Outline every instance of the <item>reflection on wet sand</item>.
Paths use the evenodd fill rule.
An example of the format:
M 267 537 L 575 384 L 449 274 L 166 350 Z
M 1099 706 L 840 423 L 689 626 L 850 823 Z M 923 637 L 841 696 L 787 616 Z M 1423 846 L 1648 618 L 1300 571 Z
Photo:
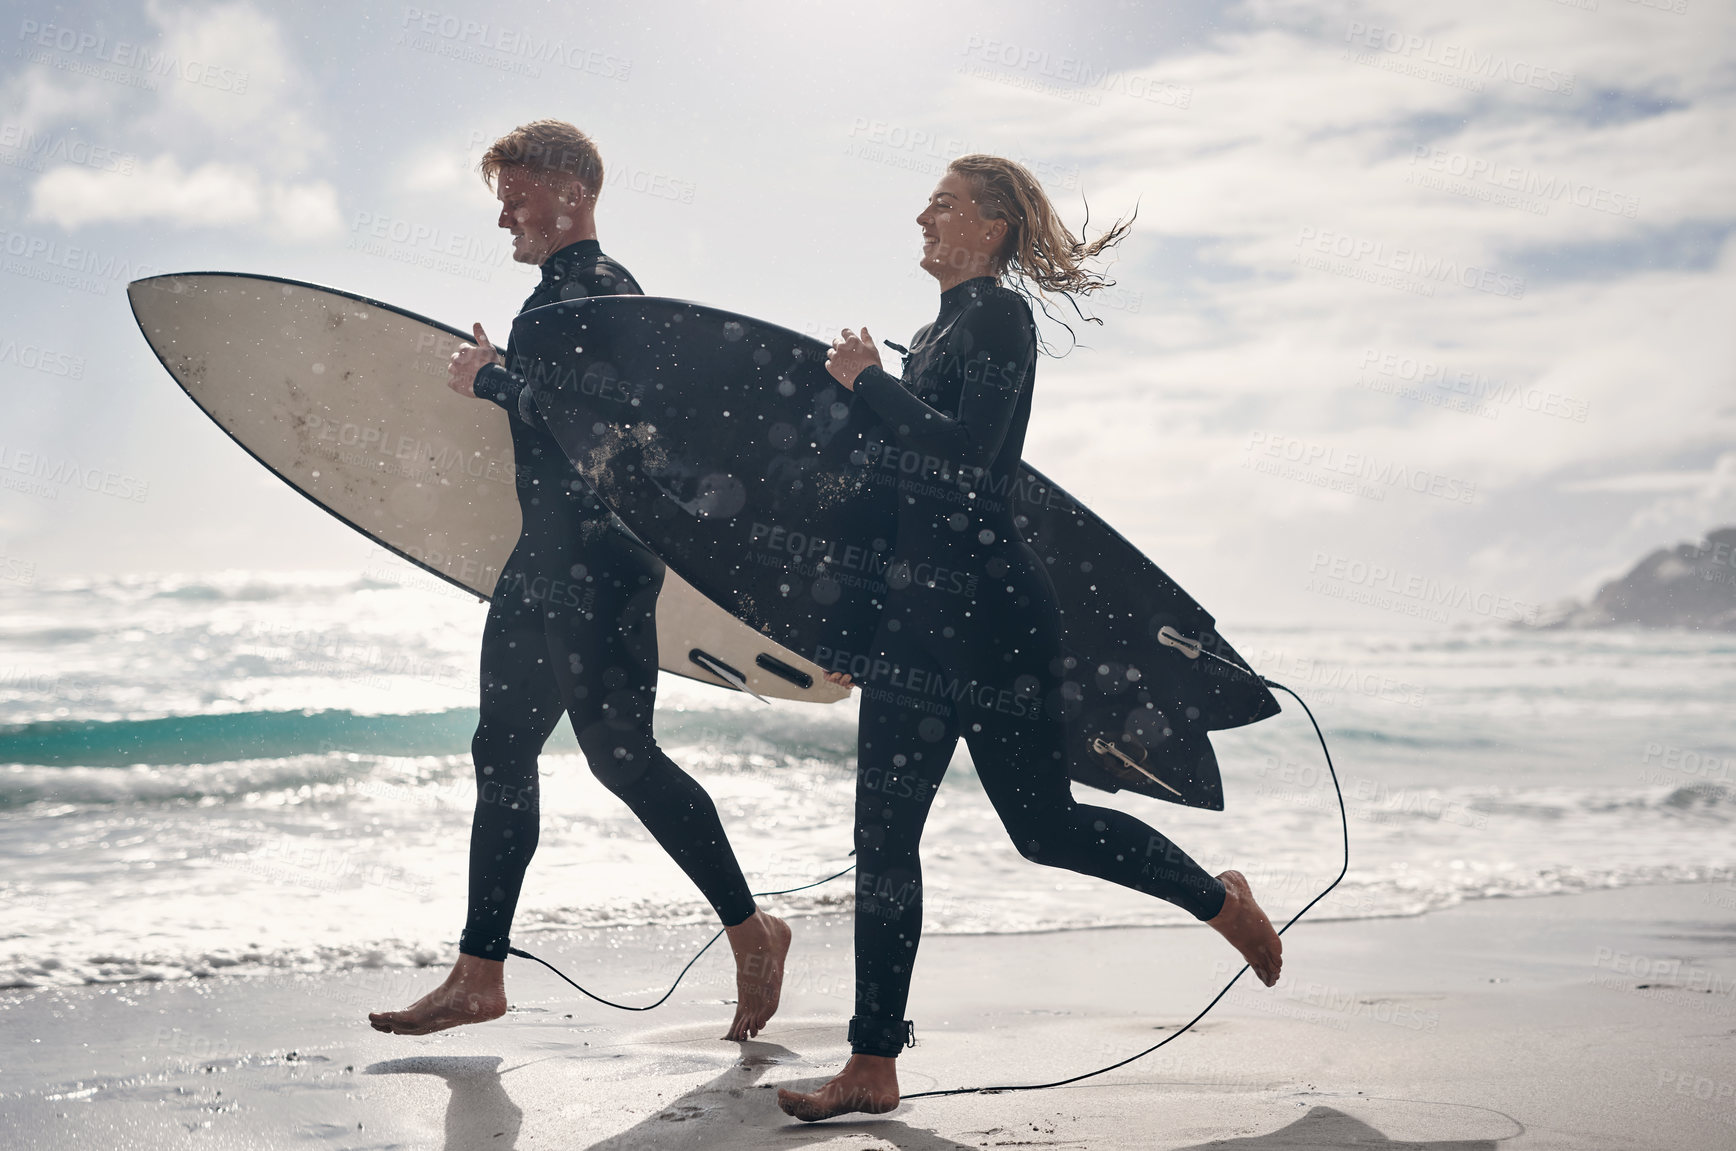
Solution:
M 1331 1107 L 1315 1106 L 1292 1124 L 1264 1135 L 1198 1144 L 1177 1151 L 1280 1151 L 1325 1151 L 1329 1149 L 1354 1148 L 1358 1151 L 1496 1151 L 1499 1140 L 1490 1139 L 1403 1141 L 1394 1140 L 1359 1119 Z
M 758 1083 L 766 1069 L 786 1062 L 800 1062 L 802 1057 L 780 1045 L 758 1041 L 741 1042 L 742 1060 L 714 1079 L 684 1094 L 659 1112 L 627 1130 L 591 1146 L 589 1151 L 637 1151 L 641 1149 L 700 1148 L 717 1151 L 729 1148 L 756 1149 L 771 1146 L 796 1148 L 830 1142 L 847 1132 L 861 1132 L 905 1151 L 972 1151 L 972 1147 L 892 1119 L 867 1119 L 857 1122 L 838 1120 L 815 1125 L 801 1124 L 784 1116 L 777 1106 L 771 1084 Z M 825 1080 L 821 1078 L 776 1085 L 810 1090 Z
M 366 1075 L 433 1074 L 444 1079 L 451 1092 L 445 1116 L 445 1151 L 472 1151 L 484 1147 L 506 1151 L 514 1149 L 524 1114 L 506 1093 L 499 1071 L 501 1056 L 419 1056 L 383 1061 L 366 1067 Z

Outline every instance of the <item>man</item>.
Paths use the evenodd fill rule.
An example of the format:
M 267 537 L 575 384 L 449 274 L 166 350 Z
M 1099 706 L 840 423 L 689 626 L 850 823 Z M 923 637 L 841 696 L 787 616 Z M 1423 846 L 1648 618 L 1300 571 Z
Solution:
M 509 344 L 504 359 L 477 323 L 475 345 L 462 345 L 449 364 L 449 385 L 458 393 L 502 405 L 509 414 L 523 527 L 499 580 L 485 625 L 481 663 L 481 716 L 472 747 L 479 790 L 470 846 L 469 909 L 457 962 L 441 986 L 403 1011 L 369 1015 L 377 1030 L 414 1035 L 496 1018 L 505 1013 L 504 969 L 510 925 L 538 831 L 537 755 L 565 711 L 592 772 L 629 806 L 709 900 L 726 928 L 737 964 L 738 1005 L 727 1039 L 756 1036 L 777 1009 L 790 930 L 784 922 L 757 909 L 708 793 L 663 754 L 651 733 L 657 671 L 655 608 L 665 569 L 598 501 L 547 430 Z M 514 261 L 541 267 L 542 279 L 523 309 L 598 294 L 642 294 L 629 272 L 601 252 L 594 216 L 604 168 L 592 140 L 568 123 L 544 119 L 520 127 L 493 143 L 481 160 L 481 175 L 503 204 L 497 225 L 512 232 Z

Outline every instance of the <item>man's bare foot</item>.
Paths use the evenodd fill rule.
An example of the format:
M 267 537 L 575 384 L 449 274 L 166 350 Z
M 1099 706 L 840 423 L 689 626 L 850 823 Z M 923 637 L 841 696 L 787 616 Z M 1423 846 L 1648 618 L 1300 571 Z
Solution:
M 726 930 L 736 961 L 738 998 L 735 1017 L 724 1039 L 743 1040 L 758 1035 L 779 1007 L 785 960 L 791 943 L 792 933 L 786 922 L 761 910 L 748 919 Z
M 1233 945 L 1265 985 L 1272 986 L 1277 982 L 1282 968 L 1282 941 L 1269 919 L 1253 898 L 1248 882 L 1239 871 L 1229 870 L 1216 877 L 1224 884 L 1226 896 L 1223 908 L 1208 923 Z
M 810 1093 L 796 1093 L 781 1088 L 778 1092 L 778 1105 L 787 1114 L 806 1122 L 813 1122 L 852 1112 L 882 1114 L 895 1110 L 900 1100 L 895 1058 L 854 1054 L 840 1073 L 817 1091 Z
M 493 1020 L 506 1014 L 507 1002 L 504 986 L 504 963 L 461 953 L 453 968 L 439 988 L 420 999 L 403 1011 L 370 1013 L 369 1022 L 378 1031 L 408 1035 L 421 1035 L 462 1025 Z

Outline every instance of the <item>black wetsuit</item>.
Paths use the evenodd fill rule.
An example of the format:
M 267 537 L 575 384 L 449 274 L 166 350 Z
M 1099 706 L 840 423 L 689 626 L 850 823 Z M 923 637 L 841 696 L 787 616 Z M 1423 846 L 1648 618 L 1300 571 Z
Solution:
M 885 602 L 860 712 L 855 840 L 859 863 L 855 921 L 856 1015 L 850 1026 L 853 1051 L 892 1057 L 904 1045 L 910 1026 L 903 1018 L 921 929 L 922 881 L 918 848 L 927 812 L 962 733 L 983 787 L 1019 851 L 1033 861 L 1093 875 L 1173 902 L 1203 920 L 1216 916 L 1224 900 L 1223 886 L 1159 833 L 1127 813 L 1075 803 L 1064 763 L 1060 610 L 1043 564 L 1022 538 L 1006 495 L 1019 464 L 1031 409 L 1036 353 L 1035 329 L 1027 301 L 990 278 L 978 278 L 943 292 L 938 318 L 914 338 L 901 381 L 872 366 L 854 380 L 855 401 L 867 404 L 888 433 L 871 473 L 896 485 L 899 514 Z
M 654 613 L 665 567 L 627 532 L 583 482 L 543 423 L 508 343 L 507 366 L 487 365 L 476 376 L 475 393 L 509 412 L 523 530 L 494 591 L 482 642 L 480 722 L 472 742 L 478 790 L 470 849 L 469 906 L 460 952 L 495 960 L 506 958 L 510 928 L 524 875 L 538 841 L 538 754 L 565 710 L 593 774 L 626 803 L 700 889 L 727 926 L 752 916 L 755 906 L 709 795 L 664 755 L 654 740 L 652 726 L 658 663 Z M 523 306 L 527 310 L 566 299 L 605 294 L 642 294 L 638 284 L 592 240 L 563 247 L 542 265 L 542 280 Z

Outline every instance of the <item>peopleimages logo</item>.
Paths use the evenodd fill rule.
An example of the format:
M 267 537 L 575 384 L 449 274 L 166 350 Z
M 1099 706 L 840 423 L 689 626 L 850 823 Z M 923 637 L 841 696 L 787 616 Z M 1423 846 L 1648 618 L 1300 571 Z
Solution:
M 359 210 L 354 213 L 351 230 L 356 235 L 424 249 L 436 254 L 496 266 L 503 264 L 507 251 L 494 231 L 481 236 L 452 232 L 425 223 Z
M 27 587 L 35 585 L 37 566 L 33 561 L 26 561 L 0 552 L 0 582 L 12 583 Z
M 948 162 L 957 156 L 983 150 L 963 140 L 895 122 L 859 116 L 852 119 L 844 154 L 871 161 L 937 175 L 943 173 Z M 1002 154 L 1028 168 L 1042 183 L 1066 189 L 1077 188 L 1079 180 L 1078 164 L 1064 164 L 1019 152 L 1008 153 L 1002 149 Z
M 1453 282 L 1470 289 L 1517 300 L 1524 298 L 1525 278 L 1473 265 L 1461 265 L 1451 258 L 1432 256 L 1420 251 L 1342 232 L 1303 225 L 1294 244 L 1300 250 L 1293 262 L 1330 271 L 1334 269 L 1319 262 L 1310 263 L 1302 258 L 1309 251 L 1341 260 L 1349 269 L 1361 265 L 1407 277 L 1426 287 L 1431 282 Z
M 106 35 L 59 25 L 23 19 L 18 37 L 28 48 L 53 50 L 63 55 L 58 60 L 34 51 L 27 55 L 31 62 L 48 64 L 59 69 L 155 90 L 155 78 L 170 76 L 195 85 L 238 95 L 246 94 L 250 77 L 246 71 L 190 58 L 182 59 L 174 53 L 123 40 L 110 41 Z
M 1344 39 L 1354 48 L 1367 49 L 1410 64 L 1439 66 L 1482 79 L 1492 79 L 1563 95 L 1573 94 L 1575 83 L 1574 74 L 1503 55 L 1400 30 L 1350 21 Z
M 1409 181 L 1458 193 L 1462 188 L 1443 179 L 1432 185 L 1425 178 L 1432 175 L 1463 181 L 1463 191 L 1472 198 L 1484 198 L 1480 185 L 1486 185 L 1489 194 L 1512 193 L 1512 206 L 1524 208 L 1540 215 L 1547 214 L 1549 205 L 1565 200 L 1575 206 L 1631 219 L 1637 217 L 1639 198 L 1580 180 L 1490 160 L 1429 145 L 1413 146 Z
M 1095 105 L 1101 103 L 1100 91 L 1185 109 L 1191 106 L 1194 91 L 1191 87 L 1111 69 L 1077 57 L 1052 55 L 1048 50 L 972 35 L 967 38 L 962 54 L 975 61 L 1011 71 L 1031 74 L 1030 83 L 1021 85 L 1050 95 Z M 966 74 L 1005 82 L 1012 78 L 1006 74 L 979 68 L 966 68 Z
M 54 499 L 61 488 L 76 488 L 135 502 L 144 502 L 148 497 L 149 481 L 105 468 L 84 466 L 73 460 L 39 451 L 21 450 L 15 446 L 0 443 L 0 487 Z
M 1512 405 L 1529 412 L 1581 423 L 1587 422 L 1590 402 L 1545 388 L 1519 386 L 1476 370 L 1448 365 L 1425 358 L 1369 348 L 1362 355 L 1357 385 L 1371 391 L 1408 396 L 1406 385 L 1415 385 L 1413 398 L 1425 398 L 1434 393 L 1452 393 L 1466 398 L 1480 415 L 1498 416 L 1495 405 Z
M 485 282 L 491 281 L 493 270 L 504 263 L 507 253 L 497 234 L 481 236 L 452 232 L 424 223 L 363 211 L 356 211 L 345 247 L 363 254 L 409 264 L 456 277 Z
M 93 249 L 0 228 L 0 269 L 13 274 L 58 284 L 99 295 L 106 294 L 109 284 L 145 278 L 163 273 L 162 269 L 101 253 Z
M 76 380 L 83 379 L 86 363 L 85 357 L 8 339 L 0 339 L 0 366 L 13 365 L 46 374 Z
M 0 162 L 40 172 L 50 163 L 66 163 L 129 176 L 134 174 L 137 160 L 135 154 L 118 152 L 115 148 L 98 145 L 74 135 L 33 131 L 20 123 L 6 122 L 0 125 L 0 151 L 15 153 L 15 159 L 0 158 Z
M 298 426 L 303 450 L 349 464 L 359 464 L 422 482 L 438 483 L 444 486 L 465 476 L 506 485 L 515 484 L 518 473 L 510 460 L 486 459 L 479 454 L 447 443 L 424 440 L 386 426 L 335 421 L 316 413 L 308 413 Z M 431 334 L 423 339 L 438 338 Z
M 1446 622 L 1448 611 L 1464 611 L 1507 622 L 1535 623 L 1542 609 L 1539 604 L 1382 564 L 1315 550 L 1308 569 L 1315 580 L 1310 590 L 1384 609 Z M 1327 582 L 1336 587 L 1321 586 Z
M 556 35 L 534 33 L 528 30 L 467 19 L 437 11 L 407 6 L 402 9 L 400 28 L 394 42 L 447 58 L 456 59 L 539 78 L 541 65 L 551 64 L 609 79 L 627 81 L 633 61 L 602 49 L 565 41 Z
M 1644 772 L 1647 782 L 1677 782 L 1679 776 L 1700 777 L 1721 783 L 1736 782 L 1736 756 L 1718 756 L 1652 740 L 1646 744 L 1642 763 L 1662 765 Z
M 1476 482 L 1380 458 L 1364 452 L 1345 451 L 1333 446 L 1277 432 L 1257 431 L 1252 433 L 1244 451 L 1244 468 L 1262 456 L 1307 468 L 1354 478 L 1382 488 L 1398 487 L 1456 503 L 1473 503 L 1476 493 Z

